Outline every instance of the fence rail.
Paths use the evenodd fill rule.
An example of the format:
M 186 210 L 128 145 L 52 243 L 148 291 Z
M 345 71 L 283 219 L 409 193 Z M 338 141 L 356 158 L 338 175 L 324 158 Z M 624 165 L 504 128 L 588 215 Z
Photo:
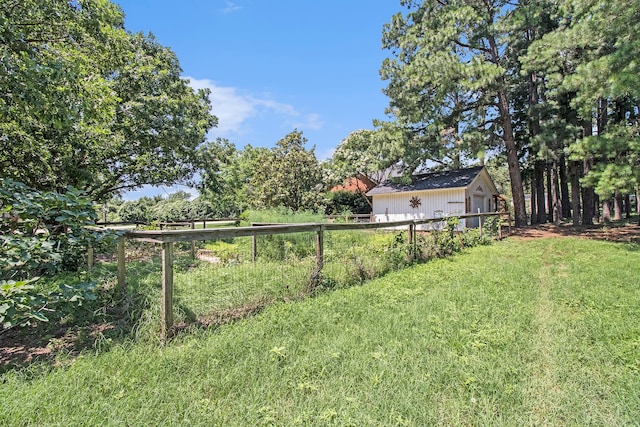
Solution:
M 340 223 L 264 224 L 246 227 L 174 230 L 136 230 L 124 232 L 119 241 L 117 249 L 118 279 L 118 285 L 123 289 L 126 283 L 125 239 L 153 243 L 162 245 L 162 302 L 161 307 L 162 331 L 163 337 L 167 336 L 173 325 L 173 277 L 174 243 L 183 242 L 194 242 L 200 240 L 214 240 L 248 236 L 253 237 L 252 252 L 252 260 L 255 261 L 257 249 L 255 237 L 267 235 L 312 232 L 316 232 L 316 269 L 315 274 L 319 274 L 323 267 L 324 241 L 324 231 L 338 231 L 376 229 L 397 229 L 403 227 L 408 227 L 408 243 L 416 242 L 416 231 L 418 225 L 441 222 L 447 218 L 431 218 L 386 222 L 364 223 Z M 505 213 L 495 212 L 482 213 L 454 216 L 459 219 L 472 218 L 479 218 L 480 230 L 481 235 L 483 220 L 487 217 L 504 217 Z M 499 238 L 502 238 L 502 221 L 499 221 Z

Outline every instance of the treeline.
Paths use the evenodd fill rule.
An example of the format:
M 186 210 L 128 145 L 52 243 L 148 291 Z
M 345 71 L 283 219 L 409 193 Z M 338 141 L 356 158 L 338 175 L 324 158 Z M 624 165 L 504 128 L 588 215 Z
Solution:
M 390 54 L 380 69 L 389 101 L 388 121 L 375 121 L 375 130 L 356 130 L 343 140 L 330 161 L 320 163 L 299 130 L 293 130 L 270 148 L 238 147 L 226 140 L 206 141 L 206 134 L 218 121 L 210 112 L 208 92 L 190 88 L 174 53 L 150 35 L 126 31 L 122 10 L 113 2 L 97 0 L 68 1 L 8 0 L 0 3 L 0 176 L 21 182 L 38 191 L 64 193 L 70 186 L 81 190 L 95 202 L 104 203 L 118 194 L 147 185 L 187 184 L 199 190 L 197 213 L 211 208 L 214 216 L 233 216 L 247 209 L 279 207 L 329 213 L 369 211 L 364 191 L 336 196 L 327 190 L 349 177 L 364 176 L 377 184 L 392 170 L 406 175 L 429 168 L 453 168 L 484 162 L 497 171 L 505 168 L 517 225 L 569 218 L 576 224 L 623 217 L 640 182 L 640 38 L 640 3 L 617 0 L 446 0 L 401 0 L 401 10 L 383 28 L 382 45 Z M 144 201 L 123 214 L 131 218 L 149 214 Z M 172 210 L 185 212 L 186 201 L 172 201 L 173 206 L 157 210 L 156 218 Z M 525 206 L 525 192 L 531 194 L 531 208 Z
M 150 223 L 156 221 L 167 222 L 194 219 L 221 217 L 214 209 L 210 203 L 202 198 L 196 198 L 191 201 L 191 194 L 183 191 L 179 191 L 164 198 L 160 196 L 148 197 L 142 197 L 136 200 L 123 202 L 119 199 L 113 199 L 106 206 L 109 212 L 107 219 L 113 221 L 138 222 Z
M 640 3 L 617 0 L 544 0 L 540 1 L 470 0 L 401 1 L 405 10 L 393 16 L 383 31 L 383 46 L 392 55 L 382 64 L 381 75 L 388 84 L 384 92 L 389 96 L 389 122 L 378 121 L 376 130 L 355 132 L 341 144 L 336 153 L 338 159 L 351 165 L 356 158 L 358 170 L 370 172 L 397 164 L 407 173 L 427 167 L 459 167 L 464 164 L 491 160 L 508 168 L 511 194 L 517 224 L 536 223 L 571 218 L 574 224 L 591 224 L 595 219 L 621 218 L 630 198 L 637 190 L 640 179 L 640 38 L 637 28 L 640 17 Z M 528 213 L 525 207 L 525 189 L 531 192 L 532 208 Z
M 306 140 L 297 129 L 287 135 L 271 149 L 247 147 L 241 150 L 226 140 L 206 141 L 206 134 L 218 121 L 210 114 L 209 92 L 191 89 L 188 80 L 182 78 L 180 65 L 175 54 L 149 34 L 131 33 L 124 28 L 124 14 L 116 3 L 98 0 L 66 1 L 30 0 L 7 0 L 0 3 L 0 171 L 0 177 L 21 182 L 36 191 L 63 194 L 72 186 L 102 205 L 115 196 L 146 185 L 169 186 L 179 183 L 197 187 L 202 196 L 191 202 L 178 195 L 168 201 L 148 200 L 123 204 L 121 216 L 128 219 L 153 218 L 159 220 L 196 215 L 233 216 L 250 207 L 269 207 L 282 206 L 295 210 L 323 210 L 328 208 L 322 168 L 311 149 L 305 149 Z

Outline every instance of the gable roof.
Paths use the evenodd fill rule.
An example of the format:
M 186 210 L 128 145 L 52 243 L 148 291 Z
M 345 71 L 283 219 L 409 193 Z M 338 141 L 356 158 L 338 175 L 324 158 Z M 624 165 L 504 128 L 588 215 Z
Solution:
M 388 180 L 382 183 L 371 190 L 366 194 L 369 196 L 402 192 L 442 189 L 457 188 L 467 187 L 478 175 L 484 169 L 483 165 L 470 168 L 413 175 L 411 184 L 397 184 Z
M 365 193 L 370 190 L 376 186 L 375 182 L 374 182 L 366 176 L 362 174 L 358 174 L 357 176 L 348 178 L 341 184 L 335 186 L 330 189 L 330 192 L 345 191 L 354 193 L 359 192 Z

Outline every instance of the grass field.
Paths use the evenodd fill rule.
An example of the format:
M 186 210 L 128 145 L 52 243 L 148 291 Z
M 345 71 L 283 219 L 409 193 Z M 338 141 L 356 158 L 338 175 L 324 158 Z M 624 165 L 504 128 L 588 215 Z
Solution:
M 436 260 L 388 275 L 360 286 L 335 290 L 303 301 L 275 304 L 253 317 L 215 328 L 186 330 L 164 346 L 132 340 L 72 357 L 59 357 L 54 364 L 38 364 L 4 373 L 0 381 L 0 425 L 14 426 L 37 425 L 219 425 L 223 426 L 270 425 L 405 426 L 446 425 L 636 425 L 640 419 L 640 289 L 638 282 L 639 245 L 571 238 L 556 238 L 527 241 L 511 239 L 489 246 L 478 246 L 452 258 Z

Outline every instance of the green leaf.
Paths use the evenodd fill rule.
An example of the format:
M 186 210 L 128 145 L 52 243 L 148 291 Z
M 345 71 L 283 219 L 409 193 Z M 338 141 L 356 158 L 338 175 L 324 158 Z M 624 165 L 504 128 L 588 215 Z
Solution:
M 34 311 L 36 312 L 31 312 L 27 315 L 29 315 L 29 317 L 42 322 L 48 322 L 49 320 L 42 312 Z

